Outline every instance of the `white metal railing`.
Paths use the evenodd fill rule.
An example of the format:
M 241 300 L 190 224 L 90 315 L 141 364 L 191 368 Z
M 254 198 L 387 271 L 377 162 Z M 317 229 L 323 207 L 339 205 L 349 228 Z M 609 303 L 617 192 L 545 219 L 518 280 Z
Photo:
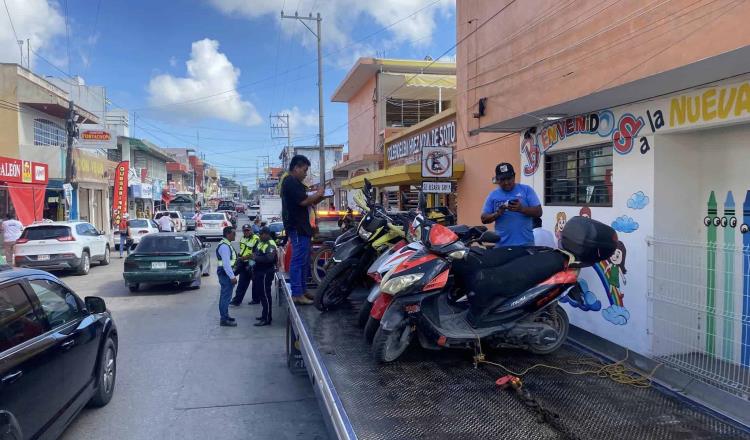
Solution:
M 711 242 L 705 243 L 689 242 L 651 237 L 648 241 L 649 251 L 648 293 L 650 330 L 652 338 L 652 351 L 657 360 L 674 367 L 704 382 L 744 398 L 750 396 L 750 308 L 750 247 Z

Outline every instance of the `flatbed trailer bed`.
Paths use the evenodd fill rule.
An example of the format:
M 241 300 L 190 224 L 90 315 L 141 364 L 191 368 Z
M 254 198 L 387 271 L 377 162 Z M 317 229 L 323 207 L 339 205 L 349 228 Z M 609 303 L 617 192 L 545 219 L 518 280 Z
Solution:
M 302 367 L 311 380 L 333 437 L 338 439 L 397 440 L 433 439 L 670 439 L 731 439 L 750 438 L 747 430 L 677 396 L 653 386 L 642 388 L 621 384 L 594 374 L 572 375 L 555 369 L 537 368 L 522 377 L 524 385 L 541 407 L 558 416 L 551 423 L 539 421 L 538 414 L 525 404 L 511 391 L 498 389 L 494 381 L 508 373 L 493 365 L 481 364 L 475 368 L 472 351 L 460 350 L 427 351 L 413 345 L 396 363 L 376 366 L 370 355 L 370 348 L 356 324 L 357 309 L 367 292 L 353 293 L 349 306 L 322 314 L 312 306 L 295 307 L 282 274 L 278 274 L 278 296 L 289 305 L 288 344 L 290 367 Z M 572 371 L 593 370 L 592 366 L 581 363 L 592 360 L 591 354 L 571 343 L 552 355 L 538 356 L 517 349 L 486 353 L 487 359 L 519 372 L 536 364 L 543 364 Z

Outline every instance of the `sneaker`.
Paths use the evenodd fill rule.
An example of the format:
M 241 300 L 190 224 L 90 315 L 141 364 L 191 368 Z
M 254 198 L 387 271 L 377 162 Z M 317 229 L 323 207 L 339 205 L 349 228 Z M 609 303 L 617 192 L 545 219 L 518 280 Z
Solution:
M 228 317 L 228 318 L 225 319 L 232 322 L 236 321 L 236 319 L 232 317 Z
M 315 294 L 310 292 L 305 292 L 304 297 L 305 297 L 310 300 L 313 300 L 313 302 L 315 298 Z
M 246 304 L 250 305 L 255 305 L 260 304 L 260 301 L 251 301 Z
M 298 305 L 309 305 L 313 304 L 314 301 L 304 296 L 293 297 L 293 302 Z
M 232 307 L 238 307 L 242 304 L 240 303 L 231 302 L 228 304 Z
M 237 325 L 236 321 L 222 320 L 220 322 L 220 326 L 234 327 L 238 326 Z
M 255 323 L 254 326 L 264 326 L 271 325 L 271 321 L 269 320 L 262 320 L 260 321 Z

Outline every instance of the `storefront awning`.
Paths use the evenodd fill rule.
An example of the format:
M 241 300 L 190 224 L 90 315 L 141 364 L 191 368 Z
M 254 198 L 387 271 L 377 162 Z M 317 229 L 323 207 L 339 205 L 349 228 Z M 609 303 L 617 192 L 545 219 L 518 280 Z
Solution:
M 489 123 L 484 127 L 470 131 L 471 135 L 481 132 L 520 132 L 530 127 L 540 125 L 550 118 L 559 118 L 575 116 L 642 101 L 690 89 L 750 72 L 750 45 L 667 71 L 594 93 L 562 103 L 523 114 L 505 120 Z
M 343 182 L 341 188 L 348 189 L 355 189 L 364 187 L 364 179 L 368 179 L 374 187 L 379 187 L 405 185 L 419 185 L 423 179 L 421 175 L 421 162 L 394 166 L 387 169 L 380 170 L 356 176 Z M 453 180 L 460 179 L 463 175 L 465 167 L 463 161 L 458 161 L 453 164 Z

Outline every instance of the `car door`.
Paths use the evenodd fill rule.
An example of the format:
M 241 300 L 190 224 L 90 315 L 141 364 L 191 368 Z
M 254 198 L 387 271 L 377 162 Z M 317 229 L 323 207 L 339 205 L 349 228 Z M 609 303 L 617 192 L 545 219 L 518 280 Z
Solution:
M 79 240 L 81 243 L 81 248 L 89 248 L 89 254 L 92 258 L 96 251 L 92 248 L 93 244 L 91 240 L 91 236 L 89 235 L 88 230 L 85 223 L 80 223 L 75 225 L 76 235 L 76 240 Z
M 207 258 L 206 259 L 207 254 L 207 250 L 203 247 L 199 240 L 194 236 L 193 236 L 191 240 L 192 247 L 193 249 L 193 253 L 199 263 L 202 267 L 207 268 L 209 262 Z
M 34 437 L 63 407 L 67 399 L 63 378 L 64 354 L 62 343 L 47 326 L 38 309 L 33 304 L 31 295 L 21 282 L 15 281 L 0 286 L 0 409 L 8 411 L 15 416 L 26 438 Z
M 100 234 L 98 230 L 92 225 L 87 223 L 86 227 L 93 246 L 96 249 L 91 251 L 96 255 L 100 257 L 104 257 L 107 241 L 106 236 Z
M 103 326 L 96 317 L 85 312 L 82 302 L 66 286 L 47 278 L 29 278 L 28 283 L 37 298 L 43 314 L 43 318 L 59 340 L 64 351 L 63 358 L 65 393 L 71 400 L 82 390 L 94 380 L 94 370 L 98 353 L 98 341 L 103 330 Z

